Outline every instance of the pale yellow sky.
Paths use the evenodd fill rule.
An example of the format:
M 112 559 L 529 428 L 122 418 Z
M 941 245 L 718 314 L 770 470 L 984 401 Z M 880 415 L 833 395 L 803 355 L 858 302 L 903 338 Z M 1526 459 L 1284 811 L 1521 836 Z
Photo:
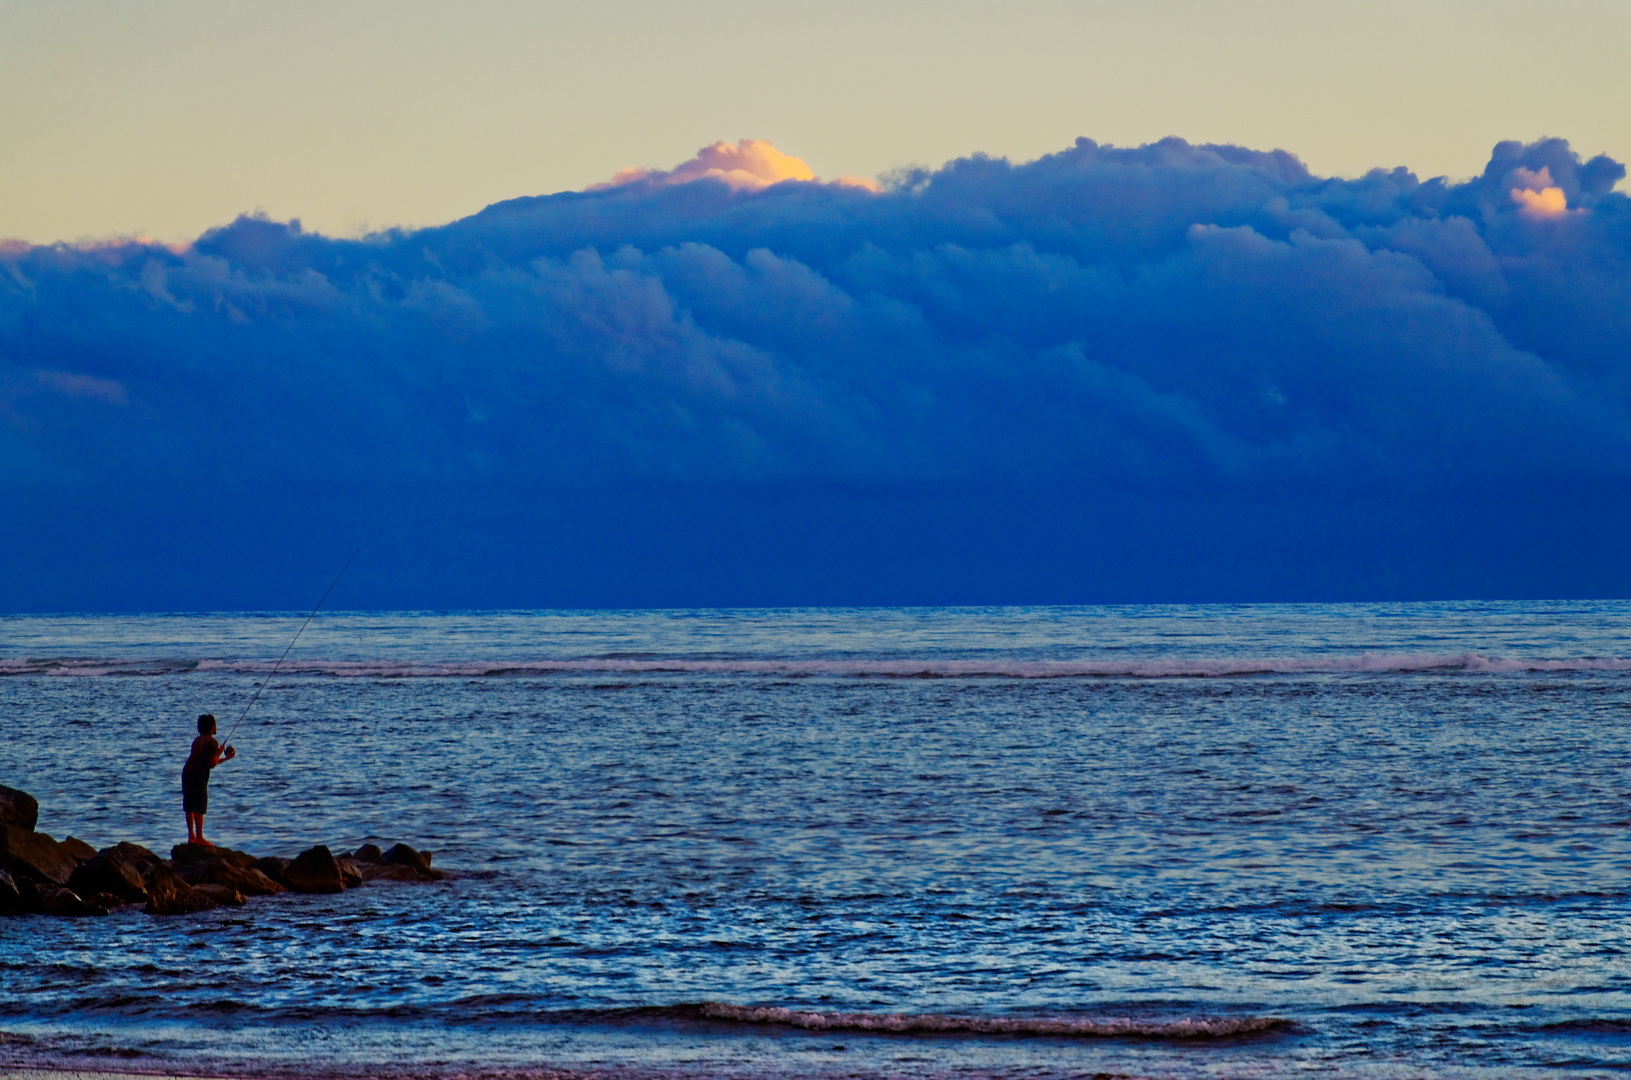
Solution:
M 1317 172 L 1353 176 L 1372 166 L 1406 165 L 1422 176 L 1475 174 L 1498 139 L 1564 136 L 1581 152 L 1631 160 L 1631 0 L 1461 1 L 1240 0 L 928 2 L 508 2 L 151 0 L 0 0 L 0 236 L 39 242 L 140 234 L 177 242 L 257 208 L 332 234 L 445 222 L 505 198 L 585 187 L 629 166 L 671 167 L 717 139 L 762 138 L 807 161 L 821 177 L 864 176 L 980 151 L 1021 160 L 1066 147 L 1077 135 L 1128 146 L 1170 135 L 1294 151 Z

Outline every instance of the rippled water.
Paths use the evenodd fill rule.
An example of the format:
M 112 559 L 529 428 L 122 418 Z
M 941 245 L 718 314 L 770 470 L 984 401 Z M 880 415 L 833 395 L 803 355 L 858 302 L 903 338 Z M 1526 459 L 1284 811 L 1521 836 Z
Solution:
M 1286 607 L 324 615 L 312 624 L 234 739 L 242 754 L 212 781 L 211 836 L 259 854 L 410 840 L 455 874 L 439 886 L 378 885 L 332 897 L 277 897 L 189 919 L 0 920 L 0 1061 L 248 1072 L 424 1073 L 558 1068 L 696 1075 L 1431 1075 L 1616 1072 L 1631 1066 L 1631 848 L 1626 726 L 1631 714 L 1631 605 L 1563 603 Z M 299 616 L 0 617 L 0 781 L 38 795 L 43 831 L 166 848 L 184 836 L 176 777 L 201 710 L 231 723 L 284 648 Z

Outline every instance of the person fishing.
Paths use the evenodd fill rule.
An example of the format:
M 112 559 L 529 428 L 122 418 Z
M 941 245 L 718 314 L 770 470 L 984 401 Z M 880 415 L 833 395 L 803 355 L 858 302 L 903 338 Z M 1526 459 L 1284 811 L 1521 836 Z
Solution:
M 219 764 L 236 757 L 236 749 L 230 745 L 224 747 L 215 739 L 216 721 L 212 714 L 202 714 L 198 720 L 198 735 L 193 742 L 190 755 L 182 773 L 184 810 L 188 828 L 188 842 L 208 846 L 215 846 L 203 836 L 203 818 L 207 810 L 207 788 L 210 771 Z M 276 663 L 257 688 L 225 738 L 228 743 L 283 662 L 361 550 L 357 548 L 346 562 L 300 627 Z
M 204 837 L 203 823 L 208 801 L 208 782 L 211 770 L 223 761 L 236 757 L 236 749 L 230 745 L 223 748 L 215 739 L 216 721 L 212 714 L 199 715 L 197 725 L 199 734 L 192 743 L 190 755 L 182 771 L 183 806 L 188 830 L 188 843 L 206 846 L 215 846 Z

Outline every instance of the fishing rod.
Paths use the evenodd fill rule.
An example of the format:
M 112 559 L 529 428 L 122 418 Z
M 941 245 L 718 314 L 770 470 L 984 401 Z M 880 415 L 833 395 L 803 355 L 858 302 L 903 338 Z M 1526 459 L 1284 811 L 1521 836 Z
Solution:
M 221 744 L 224 747 L 228 745 L 232 736 L 258 698 L 302 634 L 360 551 L 358 547 L 320 598 L 277 662 L 251 698 Z

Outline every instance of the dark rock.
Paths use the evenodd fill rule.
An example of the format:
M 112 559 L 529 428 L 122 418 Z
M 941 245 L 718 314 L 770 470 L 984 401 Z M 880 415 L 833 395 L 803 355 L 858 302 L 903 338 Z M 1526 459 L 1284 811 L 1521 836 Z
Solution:
M 15 880 L 4 870 L 0 868 L 0 915 L 15 915 L 25 913 L 26 909 L 22 895 Z
M 270 856 L 255 860 L 251 868 L 257 870 L 271 880 L 287 889 L 290 887 L 287 875 L 287 870 L 293 860 L 284 857 Z
M 343 885 L 347 888 L 352 888 L 362 886 L 364 880 L 363 871 L 364 864 L 360 864 L 351 858 L 342 856 L 334 860 L 340 872 Z
M 183 880 L 195 886 L 213 885 L 225 887 L 240 893 L 253 896 L 270 895 L 287 891 L 285 887 L 253 867 L 239 867 L 225 860 L 201 860 L 177 866 L 176 871 Z
M 40 914 L 43 909 L 41 894 L 42 889 L 55 886 L 42 886 L 26 876 L 18 876 L 13 879 L 22 902 L 22 908 L 20 914 Z
M 64 886 L 79 862 L 61 850 L 61 846 L 47 834 L 22 829 L 18 826 L 7 824 L 0 828 L 0 866 L 10 871 L 13 877 L 27 876 L 43 885 Z
M 204 893 L 183 881 L 169 866 L 161 862 L 154 866 L 147 877 L 148 901 L 144 909 L 148 914 L 159 915 L 185 914 L 209 910 L 219 905 Z
M 111 850 L 117 850 L 133 861 L 140 869 L 144 878 L 152 867 L 163 861 L 158 855 L 151 850 L 141 845 L 128 842 L 121 842 L 112 849 L 103 849 L 104 851 Z
M 420 852 L 405 844 L 398 843 L 383 853 L 383 860 L 386 865 L 407 865 L 416 870 L 423 880 L 441 880 L 445 875 L 440 871 L 432 869 L 430 865 L 432 852 Z
M 367 843 L 358 848 L 353 856 L 354 860 L 362 864 L 383 865 L 383 853 L 377 844 Z
M 84 898 L 87 902 L 107 909 L 111 911 L 116 908 L 132 903 L 112 893 L 102 892 L 89 895 Z
M 58 844 L 60 850 L 78 863 L 82 863 L 95 856 L 96 850 L 88 844 L 70 835 Z
M 38 802 L 26 792 L 0 785 L 0 825 L 13 825 L 25 831 L 32 831 L 38 823 Z
M 323 845 L 318 845 L 303 852 L 294 859 L 285 870 L 285 876 L 289 889 L 302 893 L 337 893 L 343 891 L 344 885 L 340 870 L 328 848 Z
M 42 912 L 47 915 L 67 917 L 88 917 L 105 916 L 109 914 L 108 908 L 87 902 L 69 888 L 45 888 L 40 895 Z
M 67 886 L 83 896 L 104 892 L 114 894 L 126 902 L 142 902 L 148 897 L 144 876 L 144 868 L 134 853 L 122 850 L 122 846 L 105 849 L 76 867 L 68 879 Z
M 178 866 L 193 862 L 207 860 L 222 860 L 243 868 L 251 867 L 257 861 L 254 855 L 220 846 L 183 843 L 175 845 L 172 849 L 171 861 Z
M 403 865 L 365 865 L 363 871 L 364 881 L 385 881 L 417 883 L 422 880 L 418 871 L 411 866 Z
M 224 906 L 243 906 L 246 902 L 245 896 L 229 886 L 207 883 L 195 886 L 196 890 L 213 900 L 216 904 Z

